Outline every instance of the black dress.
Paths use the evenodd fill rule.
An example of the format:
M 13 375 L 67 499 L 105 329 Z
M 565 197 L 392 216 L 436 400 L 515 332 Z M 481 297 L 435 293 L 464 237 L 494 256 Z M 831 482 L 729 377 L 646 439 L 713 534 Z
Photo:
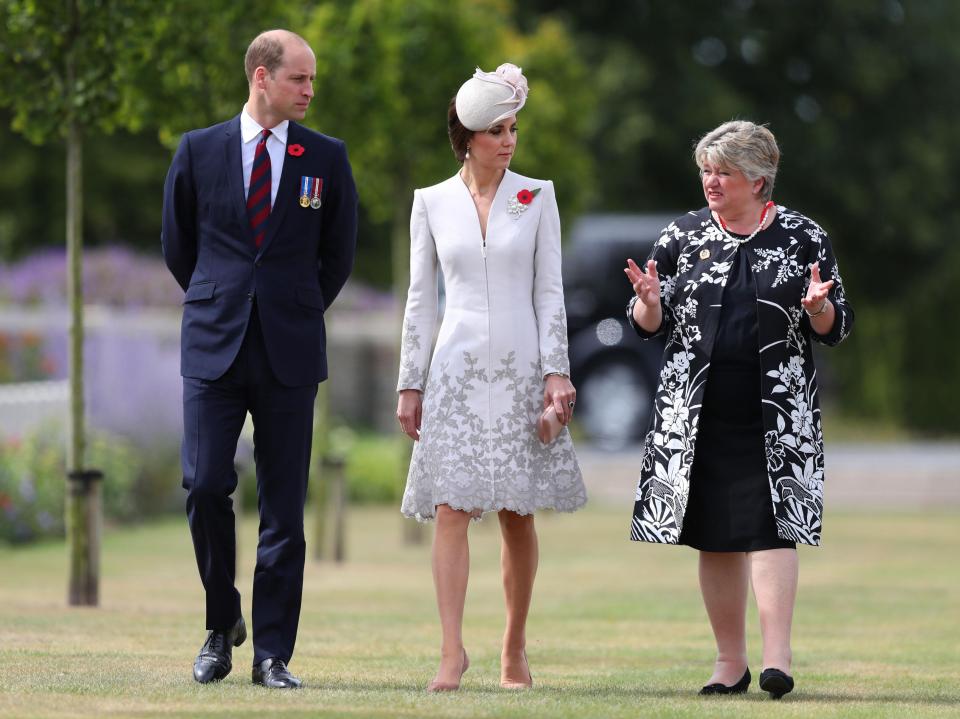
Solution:
M 761 373 L 757 313 L 757 294 L 748 254 L 742 246 L 735 255 L 723 294 L 721 313 L 700 415 L 688 501 L 679 542 L 703 551 L 724 552 L 742 552 L 795 547 L 795 542 L 781 539 L 777 534 L 766 463 L 761 398 Z

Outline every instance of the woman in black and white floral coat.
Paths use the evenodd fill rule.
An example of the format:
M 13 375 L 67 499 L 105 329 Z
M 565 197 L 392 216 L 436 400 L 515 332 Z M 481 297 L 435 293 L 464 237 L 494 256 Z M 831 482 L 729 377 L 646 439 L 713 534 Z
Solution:
M 630 537 L 635 540 L 688 545 L 700 550 L 700 586 L 718 647 L 715 669 L 701 694 L 745 692 L 751 680 L 746 658 L 745 619 L 747 592 L 752 580 L 764 639 L 760 687 L 776 699 L 792 689 L 790 635 L 798 573 L 796 543 L 819 545 L 821 533 L 824 470 L 821 420 L 811 341 L 834 346 L 848 336 L 854 319 L 827 235 L 813 220 L 770 200 L 780 155 L 775 138 L 765 127 L 735 120 L 712 130 L 694 150 L 708 207 L 678 218 L 664 230 L 643 270 L 630 259 L 625 271 L 636 293 L 626 314 L 641 337 L 666 334 L 667 342 L 651 426 L 646 439 Z

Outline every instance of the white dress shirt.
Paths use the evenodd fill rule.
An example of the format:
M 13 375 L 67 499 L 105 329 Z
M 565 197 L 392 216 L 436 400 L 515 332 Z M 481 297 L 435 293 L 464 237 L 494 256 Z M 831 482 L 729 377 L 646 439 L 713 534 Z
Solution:
M 248 195 L 250 180 L 256 147 L 263 129 L 249 114 L 245 105 L 241 114 L 240 121 L 242 148 L 242 163 L 244 187 L 244 198 Z M 284 161 L 288 130 L 288 120 L 284 121 L 272 128 L 266 144 L 266 148 L 269 154 L 271 163 L 271 209 L 275 204 Z

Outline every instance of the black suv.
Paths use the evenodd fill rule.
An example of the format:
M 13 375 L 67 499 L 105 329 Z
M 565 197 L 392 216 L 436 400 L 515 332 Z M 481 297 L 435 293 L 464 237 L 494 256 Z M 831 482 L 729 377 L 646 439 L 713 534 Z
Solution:
M 586 434 L 599 445 L 608 448 L 618 448 L 642 439 L 647 428 L 664 347 L 663 337 L 642 341 L 627 322 L 625 308 L 633 292 L 623 271 L 628 256 L 642 266 L 662 229 L 679 216 L 680 212 L 673 214 L 602 214 L 582 216 L 575 224 L 564 249 L 563 275 L 572 379 L 578 390 L 577 420 Z

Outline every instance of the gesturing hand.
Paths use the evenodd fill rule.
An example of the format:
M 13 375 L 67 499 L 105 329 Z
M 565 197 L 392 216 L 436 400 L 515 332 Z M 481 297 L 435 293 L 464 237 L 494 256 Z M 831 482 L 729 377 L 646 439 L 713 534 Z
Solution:
M 627 266 L 624 271 L 641 303 L 649 307 L 660 306 L 660 284 L 656 268 L 656 263 L 652 260 L 648 260 L 645 273 L 632 259 L 627 259 Z
M 825 308 L 829 291 L 834 286 L 834 281 L 830 280 L 826 282 L 822 281 L 819 269 L 819 262 L 815 262 L 811 267 L 811 281 L 808 287 L 806 295 L 801 301 L 802 306 L 809 315 L 819 315 L 821 311 Z

